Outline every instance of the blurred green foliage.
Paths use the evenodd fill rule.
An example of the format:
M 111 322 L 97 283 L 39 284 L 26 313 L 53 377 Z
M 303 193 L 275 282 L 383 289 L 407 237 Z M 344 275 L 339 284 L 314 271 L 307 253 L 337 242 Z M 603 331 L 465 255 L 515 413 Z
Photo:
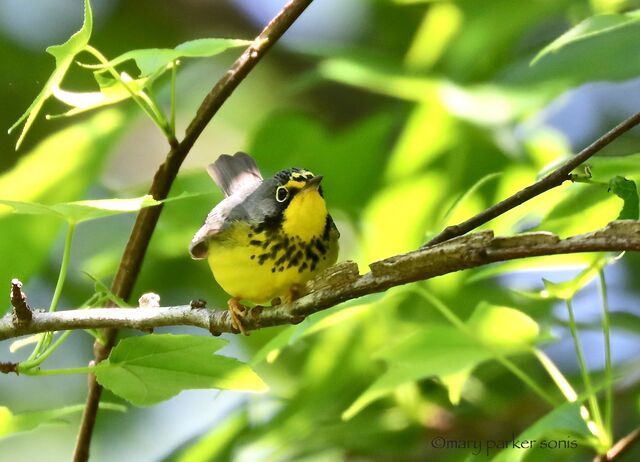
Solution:
M 445 226 L 461 221 L 528 185 L 574 151 L 574 133 L 562 132 L 545 122 L 548 108 L 573 89 L 573 98 L 590 98 L 581 84 L 637 78 L 638 6 L 632 0 L 449 1 L 361 0 L 368 12 L 367 24 L 340 47 L 300 40 L 294 50 L 280 43 L 238 89 L 199 140 L 173 186 L 170 196 L 195 195 L 166 203 L 143 265 L 132 302 L 144 292 L 158 292 L 164 307 L 202 297 L 218 308 L 227 302 L 205 265 L 188 259 L 187 245 L 213 204 L 221 198 L 203 170 L 222 150 L 245 150 L 253 155 L 266 176 L 289 166 L 301 166 L 323 175 L 327 202 L 342 234 L 341 259 L 355 259 L 364 273 L 370 261 L 415 249 Z M 94 460 L 114 460 L 124 452 L 130 460 L 215 461 L 468 460 L 470 449 L 438 449 L 433 443 L 439 436 L 451 441 L 502 441 L 510 438 L 576 440 L 577 448 L 492 451 L 490 456 L 502 461 L 589 460 L 600 443 L 581 417 L 580 405 L 568 402 L 554 382 L 557 377 L 531 352 L 545 349 L 581 398 L 585 398 L 564 318 L 555 308 L 554 297 L 542 296 L 542 279 L 567 280 L 585 339 L 601 338 L 597 297 L 589 284 L 598 265 L 614 263 L 600 255 L 563 255 L 510 262 L 450 275 L 337 306 L 312 316 L 297 326 L 263 329 L 246 338 L 231 337 L 222 354 L 246 360 L 270 389 L 266 393 L 236 400 L 227 392 L 213 401 L 204 393 L 190 406 L 187 392 L 144 412 L 100 413 Z M 46 203 L 143 196 L 168 147 L 162 133 L 130 102 L 70 119 L 36 120 L 19 153 L 12 154 L 16 136 L 1 138 L 0 200 Z M 484 227 L 504 236 L 530 230 L 552 231 L 562 237 L 592 231 L 619 217 L 637 219 L 640 162 L 634 133 L 589 161 L 589 172 L 577 171 L 583 181 L 565 184 L 501 216 Z M 260 28 L 235 3 L 161 2 L 119 2 L 106 17 L 96 17 L 91 43 L 110 59 L 134 49 L 168 48 L 203 37 L 252 38 Z M 13 215 L 8 207 L 0 207 L 0 281 L 20 277 L 34 307 L 46 306 L 52 295 L 60 259 L 60 221 L 49 217 Z M 631 430 L 639 421 L 637 360 L 640 314 L 637 308 L 639 259 L 632 254 L 608 269 L 615 378 L 624 378 L 615 389 L 614 440 Z M 118 215 L 78 225 L 61 306 L 78 307 L 95 292 L 83 270 L 107 282 L 114 275 L 132 220 Z M 0 434 L 27 411 L 37 411 L 19 431 L 68 414 L 65 405 L 83 401 L 84 376 L 68 378 L 2 377 Z M 7 129 L 41 89 L 51 69 L 43 54 L 28 51 L 14 38 L 0 34 L 2 123 Z M 176 134 L 179 140 L 202 98 L 237 53 L 234 49 L 225 55 L 178 67 Z M 47 460 L 68 460 L 73 441 L 61 441 L 55 428 L 44 428 L 0 442 L 1 454 L 26 461 L 42 456 L 31 442 L 53 434 Z M 79 332 L 70 336 L 74 351 L 62 349 L 45 364 L 54 367 L 83 366 L 90 356 L 91 337 Z M 165 399 L 194 383 L 174 370 L 147 370 Z M 600 340 L 589 346 L 587 360 L 597 391 L 606 388 Z M 64 88 L 86 92 L 97 89 L 70 60 Z M 169 76 L 156 79 L 152 94 L 166 115 L 170 112 Z M 330 33 L 331 17 L 321 17 L 313 4 L 304 16 Z M 520 371 L 553 402 L 566 403 L 553 407 L 512 371 Z M 76 383 L 73 394 L 59 397 L 47 391 L 64 383 Z M 202 357 L 181 363 L 178 355 L 170 360 L 193 373 Z M 47 101 L 42 111 L 60 113 L 57 102 Z M 581 126 L 583 113 L 562 113 Z M 613 122 L 625 117 L 622 109 L 606 115 Z M 155 401 L 141 394 L 131 400 L 145 405 Z M 124 397 L 133 379 L 123 372 Z M 197 378 L 197 387 L 213 386 L 203 377 Z M 5 348 L 1 360 L 15 359 Z M 638 447 L 625 460 L 638 458 Z

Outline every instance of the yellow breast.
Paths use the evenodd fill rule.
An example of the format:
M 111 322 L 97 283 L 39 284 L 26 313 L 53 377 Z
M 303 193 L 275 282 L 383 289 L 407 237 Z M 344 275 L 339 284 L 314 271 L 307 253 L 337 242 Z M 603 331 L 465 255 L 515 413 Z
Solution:
M 295 284 L 303 284 L 319 272 L 331 265 L 337 260 L 338 250 L 338 233 L 333 227 L 327 232 L 327 216 L 324 201 L 320 195 L 316 194 L 323 204 L 311 197 L 304 198 L 298 205 L 305 208 L 309 207 L 325 212 L 309 214 L 306 220 L 295 212 L 287 214 L 293 202 L 284 214 L 281 231 L 269 235 L 265 232 L 256 234 L 249 224 L 240 222 L 235 224 L 218 239 L 210 241 L 208 261 L 216 281 L 231 296 L 257 303 L 269 302 L 276 297 L 287 296 L 291 286 Z M 293 211 L 302 209 L 294 207 Z

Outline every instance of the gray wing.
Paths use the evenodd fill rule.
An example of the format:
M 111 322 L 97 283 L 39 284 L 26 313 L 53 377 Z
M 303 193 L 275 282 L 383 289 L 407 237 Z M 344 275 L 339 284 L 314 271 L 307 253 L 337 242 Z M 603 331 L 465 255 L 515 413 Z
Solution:
M 240 206 L 262 183 L 262 177 L 253 159 L 247 154 L 239 152 L 232 156 L 223 154 L 212 164 L 208 165 L 208 171 L 212 178 L 225 194 L 225 198 L 211 210 L 206 219 L 204 224 L 193 237 L 189 247 L 190 255 L 195 259 L 203 259 L 208 257 L 208 241 L 222 230 L 227 220 L 231 214 L 237 215 L 241 214 L 244 207 Z
M 250 187 L 255 185 L 254 189 L 260 184 L 263 178 L 256 164 L 254 159 L 247 154 L 242 152 L 238 152 L 232 156 L 224 154 L 219 156 L 214 163 L 210 164 L 207 169 L 210 175 L 214 181 L 227 197 L 231 196 Z

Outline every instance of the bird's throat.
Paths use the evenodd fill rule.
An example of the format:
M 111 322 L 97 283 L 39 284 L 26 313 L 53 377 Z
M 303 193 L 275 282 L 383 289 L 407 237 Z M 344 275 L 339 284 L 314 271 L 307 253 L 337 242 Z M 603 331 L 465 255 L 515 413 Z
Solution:
M 284 213 L 283 218 L 283 231 L 290 236 L 296 236 L 304 241 L 308 242 L 314 237 L 318 237 L 322 235 L 326 224 L 327 211 L 325 202 L 323 198 L 319 193 L 317 189 L 301 190 L 291 201 Z

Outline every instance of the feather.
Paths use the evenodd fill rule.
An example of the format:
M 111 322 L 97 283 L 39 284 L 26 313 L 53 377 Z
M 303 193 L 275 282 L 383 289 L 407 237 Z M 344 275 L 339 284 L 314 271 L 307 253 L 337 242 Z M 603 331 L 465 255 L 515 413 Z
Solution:
M 203 259 L 208 256 L 208 240 L 219 234 L 223 229 L 231 213 L 244 213 L 242 205 L 247 199 L 262 183 L 262 177 L 254 160 L 246 153 L 239 152 L 232 156 L 223 154 L 213 163 L 208 166 L 208 172 L 215 182 L 225 195 L 224 199 L 211 210 L 202 226 L 192 239 L 189 249 L 193 259 Z
M 219 156 L 215 162 L 209 165 L 207 169 L 209 174 L 217 185 L 227 197 L 249 188 L 255 189 L 262 180 L 262 176 L 253 158 L 247 154 L 242 152 L 238 152 L 232 156 L 224 154 Z

